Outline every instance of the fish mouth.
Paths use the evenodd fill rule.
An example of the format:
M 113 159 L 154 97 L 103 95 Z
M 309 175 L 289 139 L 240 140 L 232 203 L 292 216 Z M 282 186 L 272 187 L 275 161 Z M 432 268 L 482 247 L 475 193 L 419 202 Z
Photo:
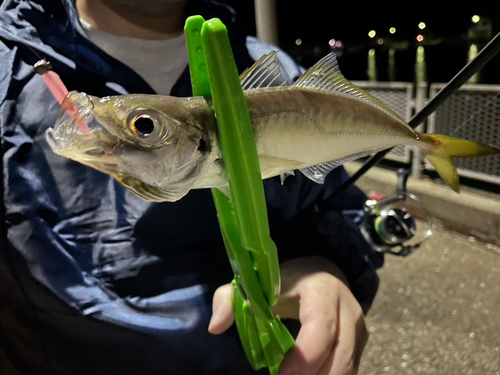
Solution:
M 90 162 L 96 160 L 102 162 L 106 162 L 103 158 L 112 156 L 112 152 L 116 147 L 120 140 L 103 121 L 98 120 L 93 98 L 85 93 L 71 92 L 62 103 L 58 118 L 53 128 L 48 128 L 45 135 L 48 144 L 54 153 L 81 162 Z

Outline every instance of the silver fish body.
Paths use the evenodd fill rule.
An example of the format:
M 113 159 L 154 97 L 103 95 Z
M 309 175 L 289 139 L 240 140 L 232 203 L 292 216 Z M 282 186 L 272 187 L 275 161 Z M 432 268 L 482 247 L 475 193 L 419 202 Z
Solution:
M 291 87 L 247 91 L 246 98 L 256 138 L 258 152 L 261 163 L 262 174 L 264 178 L 275 176 L 293 169 L 302 169 L 330 161 L 344 159 L 349 156 L 372 152 L 401 144 L 410 145 L 418 144 L 420 138 L 411 128 L 402 121 L 378 109 L 351 96 L 306 88 Z
M 258 76 L 275 81 L 279 76 L 273 54 L 264 57 L 242 75 L 242 83 L 255 136 L 263 179 L 285 174 L 298 169 L 319 183 L 330 170 L 346 161 L 397 145 L 417 145 L 434 165 L 443 178 L 454 190 L 458 190 L 458 177 L 450 156 L 474 156 L 494 154 L 499 151 L 490 146 L 444 136 L 419 134 L 413 130 L 398 116 L 383 104 L 348 82 L 340 73 L 334 55 L 327 56 L 304 74 L 292 87 L 255 87 L 267 85 L 264 79 L 255 78 L 254 74 L 257 68 L 270 73 Z M 126 187 L 144 199 L 150 201 L 177 201 L 194 188 L 227 188 L 227 182 L 217 135 L 216 121 L 208 97 L 182 98 L 151 95 L 126 95 L 99 99 L 82 93 L 73 92 L 65 99 L 55 128 L 47 130 L 47 139 L 54 152 L 112 175 Z M 316 165 L 322 165 L 320 172 L 309 173 Z M 76 126 L 83 123 L 88 128 L 83 131 Z

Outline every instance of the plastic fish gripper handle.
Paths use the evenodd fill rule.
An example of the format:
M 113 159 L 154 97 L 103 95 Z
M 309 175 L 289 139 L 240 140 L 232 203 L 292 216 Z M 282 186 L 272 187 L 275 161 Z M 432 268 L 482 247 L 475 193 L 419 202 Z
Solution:
M 294 340 L 277 315 L 273 316 L 271 309 L 279 299 L 280 285 L 279 266 L 276 246 L 270 236 L 263 186 L 254 135 L 246 102 L 241 86 L 226 28 L 220 20 L 216 19 L 205 21 L 200 15 L 188 18 L 185 28 L 188 49 L 193 90 L 193 95 L 211 97 L 217 121 L 219 139 L 230 188 L 231 199 L 217 189 L 212 190 L 222 234 L 228 255 L 235 277 L 233 282 L 235 286 L 234 303 L 237 327 L 244 350 L 254 370 L 267 367 L 271 374 L 276 374 L 285 355 L 294 345 Z

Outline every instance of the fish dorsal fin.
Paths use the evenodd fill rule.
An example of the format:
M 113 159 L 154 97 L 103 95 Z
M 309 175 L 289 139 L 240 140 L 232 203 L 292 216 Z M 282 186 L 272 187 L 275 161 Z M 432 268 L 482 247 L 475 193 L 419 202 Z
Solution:
M 294 86 L 301 87 L 307 87 L 321 90 L 338 92 L 355 97 L 364 102 L 374 106 L 395 117 L 399 120 L 404 121 L 403 119 L 386 105 L 374 97 L 347 80 L 340 71 L 335 53 L 330 53 L 319 61 L 305 72 L 294 84 Z
M 247 69 L 240 75 L 240 79 L 243 90 L 248 90 L 257 88 L 277 86 L 286 86 L 286 80 L 282 77 L 282 73 L 280 68 L 280 64 L 276 59 L 278 52 L 274 51 L 266 55 L 263 55 L 253 66 Z

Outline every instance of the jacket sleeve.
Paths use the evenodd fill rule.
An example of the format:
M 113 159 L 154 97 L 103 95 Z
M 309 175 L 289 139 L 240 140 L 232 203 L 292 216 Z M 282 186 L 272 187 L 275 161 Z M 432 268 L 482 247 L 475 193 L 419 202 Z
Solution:
M 314 205 L 328 198 L 349 177 L 342 166 L 329 173 L 324 185 L 316 184 L 298 172 L 292 177 L 288 177 L 282 186 L 279 177 L 265 182 L 271 233 L 278 247 L 280 262 L 294 258 L 313 255 L 322 256 L 333 261 L 345 274 L 351 289 L 366 313 L 372 303 L 379 285 L 379 278 L 375 270 L 383 265 L 383 255 L 372 250 L 361 235 L 359 228 L 353 217 L 344 214 L 344 210 L 361 210 L 367 198 L 357 187 L 352 187 L 339 198 L 335 207 L 322 216 L 310 214 Z M 252 37 L 247 37 L 247 46 L 250 56 L 255 60 L 274 50 L 279 50 L 277 58 L 281 65 L 282 72 L 286 76 L 288 84 L 292 84 L 306 71 L 287 54 L 276 47 L 263 43 Z

